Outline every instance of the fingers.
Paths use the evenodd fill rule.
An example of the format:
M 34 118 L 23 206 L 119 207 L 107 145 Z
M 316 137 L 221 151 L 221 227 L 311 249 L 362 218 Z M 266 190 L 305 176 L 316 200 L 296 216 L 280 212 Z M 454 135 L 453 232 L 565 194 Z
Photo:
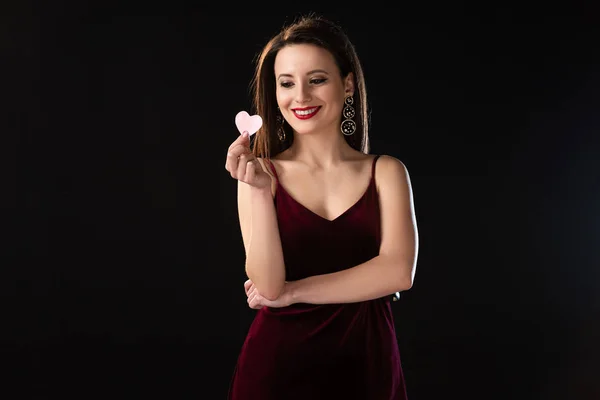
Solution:
M 243 180 L 244 181 L 246 176 L 246 172 L 248 163 L 252 160 L 252 156 L 249 154 L 245 153 L 240 155 L 238 163 L 237 172 L 237 179 Z
M 251 176 L 248 172 L 248 165 L 251 165 L 255 163 L 256 158 L 249 147 L 249 139 L 243 135 L 231 144 L 228 150 L 225 167 L 230 173 L 232 177 L 239 180 L 246 181 L 246 177 Z M 250 173 L 254 172 L 256 167 L 252 166 L 250 169 Z
M 245 146 L 249 145 L 249 135 L 247 135 L 247 132 L 245 132 L 237 138 L 230 146 L 230 149 L 237 146 L 237 145 L 241 145 Z
M 248 295 L 250 290 L 253 286 L 253 282 L 249 279 L 244 283 L 244 287 L 246 295 Z
M 258 160 L 254 154 L 252 152 L 248 153 L 245 153 L 240 156 L 238 160 L 237 170 L 233 176 L 237 179 L 247 183 L 250 183 L 256 172 Z
M 236 139 L 229 147 L 228 149 L 228 153 L 230 153 L 234 154 L 238 157 L 244 152 L 250 152 L 249 148 L 250 144 L 249 138 L 244 135 L 242 135 Z
M 237 145 L 233 147 L 230 147 L 227 153 L 226 162 L 226 168 L 229 172 L 233 174 L 237 174 L 239 159 L 242 154 L 250 152 L 250 149 L 241 145 Z
M 233 156 L 236 158 L 245 151 L 249 151 L 249 147 L 250 143 L 248 137 L 244 135 L 240 135 L 234 142 L 232 142 L 228 149 L 228 156 Z
M 257 287 L 252 286 L 252 287 L 249 291 L 249 296 L 251 299 L 255 299 L 259 294 L 257 289 L 255 288 Z
M 255 309 L 260 309 L 264 306 L 261 302 L 261 297 L 253 283 L 249 280 L 245 282 L 246 293 L 248 297 L 247 302 L 250 308 Z
M 256 305 L 258 298 L 257 299 L 258 294 L 255 288 L 253 288 L 250 292 L 248 296 L 247 301 L 249 305 L 251 308 L 255 306 L 257 306 Z

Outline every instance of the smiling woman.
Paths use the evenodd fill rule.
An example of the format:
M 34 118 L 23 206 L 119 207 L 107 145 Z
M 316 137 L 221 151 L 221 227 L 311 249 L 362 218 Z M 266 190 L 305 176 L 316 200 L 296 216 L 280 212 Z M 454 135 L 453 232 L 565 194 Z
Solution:
M 418 239 L 410 180 L 404 164 L 390 155 L 369 155 L 366 93 L 362 69 L 354 48 L 340 28 L 325 20 L 311 17 L 302 19 L 277 34 L 265 47 L 258 62 L 254 84 L 256 111 L 264 119 L 251 148 L 248 134 L 241 135 L 229 148 L 226 168 L 238 182 L 238 209 L 245 252 L 248 280 L 244 285 L 250 307 L 258 310 L 239 356 L 229 393 L 229 400 L 332 399 L 405 400 L 406 394 L 389 295 L 411 288 L 414 277 L 418 248 Z
M 274 70 L 277 77 L 277 84 L 276 95 L 281 114 L 297 135 L 313 134 L 324 130 L 333 132 L 337 135 L 345 97 L 351 98 L 354 94 L 354 75 L 351 71 L 341 79 L 339 70 L 331 53 L 323 48 L 310 44 L 293 44 L 282 48 L 278 53 L 274 63 Z

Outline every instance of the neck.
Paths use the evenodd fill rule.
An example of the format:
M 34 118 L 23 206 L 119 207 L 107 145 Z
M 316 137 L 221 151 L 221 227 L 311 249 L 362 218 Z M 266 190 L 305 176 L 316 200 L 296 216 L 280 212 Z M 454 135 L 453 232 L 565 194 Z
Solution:
M 327 167 L 335 165 L 347 158 L 353 150 L 347 142 L 341 132 L 333 130 L 329 132 L 323 132 L 316 134 L 300 134 L 294 133 L 294 141 L 289 150 L 293 158 L 310 166 L 319 167 Z

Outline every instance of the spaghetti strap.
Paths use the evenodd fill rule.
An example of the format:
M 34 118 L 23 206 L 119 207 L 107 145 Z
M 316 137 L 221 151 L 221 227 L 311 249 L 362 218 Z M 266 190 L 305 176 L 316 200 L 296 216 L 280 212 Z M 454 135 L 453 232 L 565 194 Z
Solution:
M 371 174 L 373 181 L 375 178 L 375 170 L 377 161 L 380 156 L 381 155 L 376 155 L 373 160 L 372 165 L 372 174 Z
M 269 168 L 272 172 L 276 180 L 278 181 L 278 177 L 277 172 L 274 165 L 272 163 L 270 159 L 266 158 L 264 159 L 268 165 Z

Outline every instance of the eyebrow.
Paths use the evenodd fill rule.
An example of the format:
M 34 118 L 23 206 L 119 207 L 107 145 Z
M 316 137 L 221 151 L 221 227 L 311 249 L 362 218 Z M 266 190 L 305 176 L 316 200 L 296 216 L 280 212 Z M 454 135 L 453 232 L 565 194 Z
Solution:
M 323 73 L 328 75 L 329 73 L 326 71 L 322 69 L 316 69 L 314 70 L 308 71 L 306 75 L 310 75 L 316 73 Z M 281 78 L 282 77 L 292 77 L 292 75 L 290 74 L 280 74 L 277 79 Z

